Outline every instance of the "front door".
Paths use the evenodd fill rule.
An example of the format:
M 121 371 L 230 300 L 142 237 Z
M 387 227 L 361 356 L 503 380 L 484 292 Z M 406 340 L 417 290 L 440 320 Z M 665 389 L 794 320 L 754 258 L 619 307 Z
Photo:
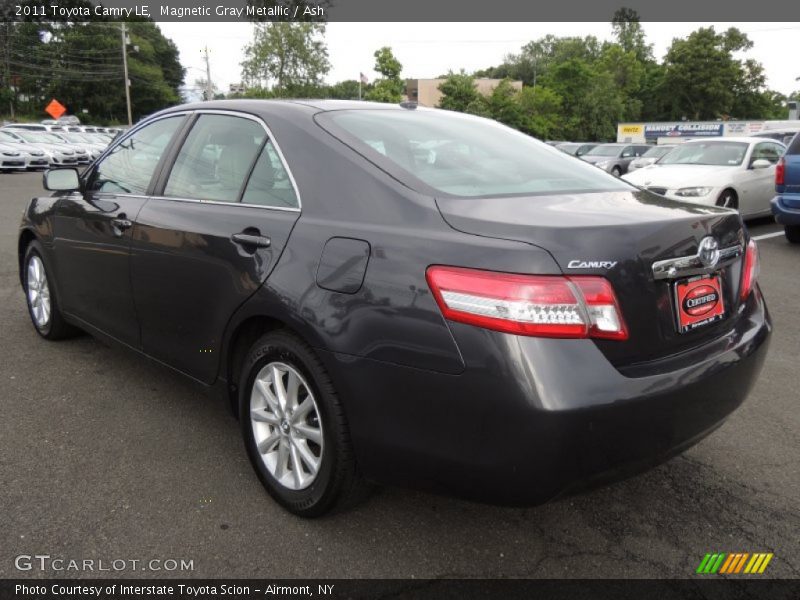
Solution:
M 216 376 L 221 342 L 228 321 L 235 311 L 264 282 L 279 258 L 299 213 L 300 205 L 294 184 L 276 146 L 261 121 L 245 115 L 201 112 L 197 115 L 170 168 L 164 170 L 154 195 L 139 213 L 133 235 L 131 276 L 137 312 L 141 323 L 143 348 L 146 353 L 203 382 L 212 383 Z
M 83 191 L 71 194 L 62 198 L 54 226 L 55 257 L 63 311 L 73 316 L 128 345 L 138 348 L 141 342 L 130 281 L 129 254 L 133 226 L 140 211 L 147 201 L 147 192 L 158 164 L 184 117 L 174 116 L 151 123 L 120 142 L 82 178 Z

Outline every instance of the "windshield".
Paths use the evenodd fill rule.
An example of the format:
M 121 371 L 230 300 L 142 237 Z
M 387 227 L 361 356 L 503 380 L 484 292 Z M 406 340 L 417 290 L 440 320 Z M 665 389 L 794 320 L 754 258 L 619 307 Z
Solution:
M 735 166 L 742 165 L 749 144 L 742 142 L 727 142 L 717 141 L 715 142 L 703 142 L 687 143 L 676 148 L 658 162 L 662 165 L 673 164 L 703 165 L 720 166 Z
M 347 110 L 327 112 L 320 120 L 333 125 L 338 137 L 380 166 L 389 169 L 398 167 L 415 179 L 403 182 L 413 189 L 420 182 L 439 192 L 464 197 L 492 196 L 512 194 L 525 195 L 568 191 L 583 192 L 629 189 L 626 184 L 588 164 L 580 163 L 561 152 L 519 132 L 489 120 L 447 111 L 418 109 L 414 110 Z
M 599 145 L 588 151 L 584 156 L 618 156 L 622 150 L 622 146 L 606 145 Z
M 0 131 L 0 140 L 4 143 L 20 143 L 20 140 L 7 132 Z
M 674 149 L 674 146 L 666 147 L 655 147 L 650 149 L 641 156 L 644 158 L 659 158 L 667 154 Z

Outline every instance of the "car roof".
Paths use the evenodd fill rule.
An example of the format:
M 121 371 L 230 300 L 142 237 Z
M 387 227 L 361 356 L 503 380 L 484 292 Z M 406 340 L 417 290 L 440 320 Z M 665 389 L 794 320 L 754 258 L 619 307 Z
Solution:
M 760 143 L 765 141 L 764 137 L 742 136 L 727 136 L 723 137 L 706 138 L 687 140 L 684 144 L 715 142 L 733 142 L 756 143 Z M 769 140 L 775 142 L 777 140 Z
M 397 104 L 349 100 L 315 99 L 234 99 L 226 100 L 196 102 L 171 107 L 150 116 L 164 115 L 175 112 L 191 110 L 220 110 L 237 111 L 255 114 L 283 116 L 288 117 L 293 114 L 303 113 L 310 114 L 338 110 L 368 109 L 381 110 L 409 110 Z M 432 110 L 420 106 L 419 110 Z

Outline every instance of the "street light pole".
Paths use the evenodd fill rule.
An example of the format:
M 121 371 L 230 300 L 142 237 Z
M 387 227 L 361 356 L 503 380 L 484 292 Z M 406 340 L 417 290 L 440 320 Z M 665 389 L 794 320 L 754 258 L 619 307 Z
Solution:
M 125 23 L 121 23 L 121 36 L 122 48 L 125 92 L 127 111 L 128 127 L 132 126 L 132 116 L 130 92 L 130 82 L 128 73 L 127 52 L 127 40 L 126 27 Z
M 210 62 L 208 52 L 207 46 L 205 46 L 204 51 L 204 56 L 206 64 L 206 100 L 208 101 L 213 100 L 213 88 L 211 78 Z

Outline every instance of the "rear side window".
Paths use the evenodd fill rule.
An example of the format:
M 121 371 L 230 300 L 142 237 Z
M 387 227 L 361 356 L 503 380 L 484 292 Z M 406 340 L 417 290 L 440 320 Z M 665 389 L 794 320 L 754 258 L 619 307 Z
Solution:
M 227 202 L 237 202 L 246 180 L 266 138 L 266 132 L 260 124 L 248 118 L 213 114 L 203 114 L 197 119 L 179 152 L 164 189 L 164 195 L 181 198 Z
M 581 162 L 524 134 L 489 120 L 443 110 L 375 110 L 332 111 L 319 116 L 318 121 L 340 139 L 373 162 L 393 173 L 411 188 L 436 193 L 467 197 L 544 194 L 562 192 L 589 192 L 632 189 L 629 185 L 587 163 Z
M 90 190 L 112 193 L 145 194 L 149 186 L 151 179 L 164 151 L 184 118 L 182 115 L 161 119 L 145 126 L 116 146 L 96 167 L 89 185 Z
M 251 174 L 242 197 L 242 203 L 281 208 L 299 208 L 299 203 L 288 173 L 283 165 L 277 152 L 271 142 L 267 141 L 262 150 Z

